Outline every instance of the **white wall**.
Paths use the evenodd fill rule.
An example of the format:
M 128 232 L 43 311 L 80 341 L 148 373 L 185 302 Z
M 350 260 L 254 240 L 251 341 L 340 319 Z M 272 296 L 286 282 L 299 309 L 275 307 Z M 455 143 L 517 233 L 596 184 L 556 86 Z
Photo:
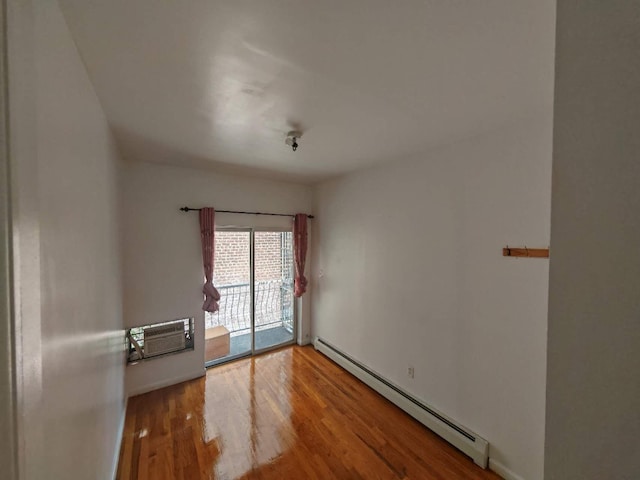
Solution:
M 117 459 L 121 424 L 124 418 L 123 365 L 123 334 L 118 227 L 117 183 L 119 158 L 103 113 L 57 4 L 54 0 L 31 1 L 9 1 L 9 44 L 11 147 L 15 269 L 14 295 L 18 328 L 18 360 L 17 364 L 21 478 L 62 478 L 106 479 L 111 477 Z
M 542 478 L 543 458 L 548 259 L 513 259 L 500 256 L 503 245 L 547 247 L 549 243 L 551 144 L 551 117 L 516 125 L 409 160 L 360 172 L 319 185 L 316 192 L 316 223 L 313 261 L 315 286 L 311 330 L 391 380 L 483 436 L 491 443 L 492 465 L 534 480 Z M 415 379 L 407 378 L 407 366 L 415 366 Z
M 601 2 L 584 2 L 577 0 L 558 0 L 551 243 L 553 251 L 550 268 L 550 277 L 545 474 L 547 480 L 640 479 L 640 115 L 640 6 L 636 0 Z
M 239 176 L 224 175 L 206 171 L 150 164 L 126 164 L 124 175 L 123 213 L 124 219 L 124 309 L 126 326 L 133 326 L 194 316 L 196 323 L 195 351 L 151 360 L 127 367 L 127 392 L 132 395 L 204 374 L 204 314 L 202 310 L 202 287 L 203 271 L 198 216 L 196 212 L 180 213 L 179 208 L 186 205 L 191 207 L 212 206 L 217 209 L 282 213 L 309 212 L 311 208 L 311 187 Z M 291 226 L 291 219 L 287 217 L 263 217 L 217 213 L 216 224 L 222 226 Z M 302 304 L 303 334 L 309 335 L 309 296 L 305 295 Z

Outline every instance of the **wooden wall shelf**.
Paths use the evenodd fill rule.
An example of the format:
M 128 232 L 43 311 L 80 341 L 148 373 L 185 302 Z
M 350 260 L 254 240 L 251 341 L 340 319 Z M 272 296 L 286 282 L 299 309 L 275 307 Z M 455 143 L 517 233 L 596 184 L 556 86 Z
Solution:
M 549 258 L 549 249 L 539 248 L 517 247 L 508 247 L 503 248 L 503 256 L 510 257 L 519 257 L 542 258 Z

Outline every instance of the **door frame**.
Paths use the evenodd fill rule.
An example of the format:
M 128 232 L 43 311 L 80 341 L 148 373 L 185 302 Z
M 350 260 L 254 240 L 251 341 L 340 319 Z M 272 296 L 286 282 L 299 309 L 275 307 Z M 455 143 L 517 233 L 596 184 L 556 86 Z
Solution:
M 205 368 L 215 367 L 241 358 L 245 358 L 262 354 L 276 349 L 295 344 L 299 327 L 298 322 L 298 302 L 295 301 L 295 296 L 292 303 L 293 315 L 293 327 L 292 338 L 290 341 L 259 349 L 256 349 L 255 342 L 255 240 L 255 232 L 292 232 L 292 228 L 276 227 L 216 227 L 215 232 L 249 232 L 250 281 L 250 291 L 251 331 L 251 347 L 250 351 L 245 352 L 208 361 L 205 360 Z M 296 268 L 292 265 L 292 269 Z
M 17 384 L 15 366 L 15 336 L 16 320 L 13 302 L 13 252 L 12 245 L 13 237 L 9 133 L 9 120 L 8 61 L 9 55 L 7 21 L 7 5 L 5 0 L 0 0 L 0 366 L 0 429 L 5 437 L 0 440 L 0 463 L 4 474 L 9 479 L 18 478 L 18 452 L 17 441 L 18 435 L 17 412 Z

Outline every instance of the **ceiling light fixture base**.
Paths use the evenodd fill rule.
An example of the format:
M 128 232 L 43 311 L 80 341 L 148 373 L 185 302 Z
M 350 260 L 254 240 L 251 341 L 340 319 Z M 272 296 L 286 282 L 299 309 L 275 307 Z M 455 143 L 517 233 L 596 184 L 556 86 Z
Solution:
M 287 135 L 287 137 L 285 141 L 285 144 L 291 146 L 294 153 L 297 149 L 299 145 L 297 141 L 302 135 L 302 132 L 298 131 L 289 131 Z

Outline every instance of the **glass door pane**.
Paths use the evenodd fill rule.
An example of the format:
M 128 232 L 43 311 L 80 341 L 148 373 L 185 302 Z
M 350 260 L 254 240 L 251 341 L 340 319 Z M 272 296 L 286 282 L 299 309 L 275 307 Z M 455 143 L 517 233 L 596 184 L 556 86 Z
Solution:
M 255 351 L 293 342 L 295 333 L 293 290 L 293 263 L 292 232 L 274 231 L 254 231 L 254 263 L 255 267 L 254 282 L 255 346 Z
M 214 313 L 205 312 L 205 365 L 209 366 L 235 358 L 251 354 L 252 350 L 251 271 L 251 230 L 217 230 L 215 236 L 215 245 L 214 284 L 221 295 L 219 312 Z

